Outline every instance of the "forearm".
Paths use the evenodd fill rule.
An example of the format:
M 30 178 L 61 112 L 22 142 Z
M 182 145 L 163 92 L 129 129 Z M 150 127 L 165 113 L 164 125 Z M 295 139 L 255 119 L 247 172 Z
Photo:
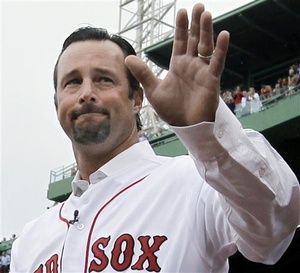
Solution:
M 280 256 L 289 243 L 289 239 L 280 246 L 284 239 L 291 235 L 299 223 L 300 194 L 299 187 L 296 177 L 284 161 L 259 133 L 248 130 L 242 130 L 240 123 L 229 111 L 224 103 L 220 99 L 220 104 L 216 116 L 216 121 L 212 123 L 204 123 L 189 127 L 173 128 L 194 158 L 200 174 L 207 182 L 221 194 L 222 206 L 234 231 L 238 234 L 237 246 L 249 259 L 271 263 Z

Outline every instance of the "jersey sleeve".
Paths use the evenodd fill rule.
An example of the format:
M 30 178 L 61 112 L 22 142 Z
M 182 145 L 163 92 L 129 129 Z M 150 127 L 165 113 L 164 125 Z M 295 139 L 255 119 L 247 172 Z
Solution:
M 10 270 L 10 272 L 15 273 L 13 272 L 18 272 L 15 267 L 15 261 L 13 256 L 13 252 L 11 255 Z
M 19 239 L 18 237 L 13 243 L 11 253 L 10 271 L 12 273 L 16 273 L 21 272 L 18 268 L 18 262 L 21 263 L 21 257 L 20 259 L 16 258 L 18 249 Z
M 185 127 L 171 127 L 192 155 L 200 175 L 208 184 L 218 192 L 221 206 L 224 211 L 239 250 L 244 256 L 253 261 L 273 264 L 281 257 L 291 241 L 295 230 L 300 221 L 300 192 L 297 178 L 286 163 L 261 134 L 252 130 L 243 130 L 242 126 L 221 99 L 220 100 L 215 122 L 207 122 Z

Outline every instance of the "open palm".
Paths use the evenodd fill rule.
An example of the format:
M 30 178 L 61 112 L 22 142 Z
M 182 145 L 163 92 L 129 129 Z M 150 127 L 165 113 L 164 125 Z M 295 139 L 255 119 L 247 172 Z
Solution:
M 170 68 L 164 80 L 157 79 L 144 62 L 135 56 L 128 56 L 126 59 L 127 66 L 144 87 L 146 96 L 153 107 L 162 119 L 168 123 L 175 126 L 183 126 L 190 125 L 204 121 L 213 121 L 215 117 L 215 113 L 218 106 L 220 87 L 220 80 L 224 65 L 229 42 L 229 33 L 223 30 L 218 36 L 215 49 L 214 48 L 212 23 L 212 19 L 210 13 L 204 10 L 203 4 L 196 4 L 193 9 L 190 30 L 188 28 L 188 18 L 187 13 L 184 9 L 178 10 L 176 21 L 176 27 L 172 55 L 170 63 Z M 204 56 L 212 56 L 210 60 L 199 57 L 198 53 Z

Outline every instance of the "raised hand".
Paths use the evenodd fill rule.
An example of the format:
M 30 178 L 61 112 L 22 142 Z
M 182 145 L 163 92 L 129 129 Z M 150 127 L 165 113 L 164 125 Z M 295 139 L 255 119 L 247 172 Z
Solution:
M 128 56 L 125 61 L 126 65 L 137 79 L 143 86 L 148 100 L 162 119 L 171 125 L 178 126 L 185 126 L 195 124 L 204 121 L 214 121 L 215 117 L 215 113 L 218 106 L 220 87 L 220 80 L 224 65 L 229 42 L 229 32 L 223 31 L 218 35 L 215 50 L 214 48 L 212 19 L 211 14 L 205 10 L 203 4 L 196 4 L 193 9 L 190 30 L 188 29 L 189 23 L 186 10 L 182 9 L 178 11 L 176 19 L 176 26 L 170 68 L 165 78 L 161 80 L 156 77 L 142 60 L 134 56 Z

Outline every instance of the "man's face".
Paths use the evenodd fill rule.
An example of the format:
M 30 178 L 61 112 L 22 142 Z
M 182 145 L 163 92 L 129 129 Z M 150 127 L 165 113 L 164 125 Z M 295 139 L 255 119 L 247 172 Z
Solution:
M 58 105 L 57 110 L 58 118 L 62 127 L 66 133 L 73 142 L 86 145 L 103 143 L 113 149 L 115 148 L 136 133 L 135 116 L 141 106 L 142 98 L 135 93 L 133 99 L 129 99 L 129 85 L 124 60 L 124 55 L 121 49 L 114 42 L 107 41 L 93 41 L 75 42 L 68 47 L 61 56 L 57 69 L 57 101 Z

